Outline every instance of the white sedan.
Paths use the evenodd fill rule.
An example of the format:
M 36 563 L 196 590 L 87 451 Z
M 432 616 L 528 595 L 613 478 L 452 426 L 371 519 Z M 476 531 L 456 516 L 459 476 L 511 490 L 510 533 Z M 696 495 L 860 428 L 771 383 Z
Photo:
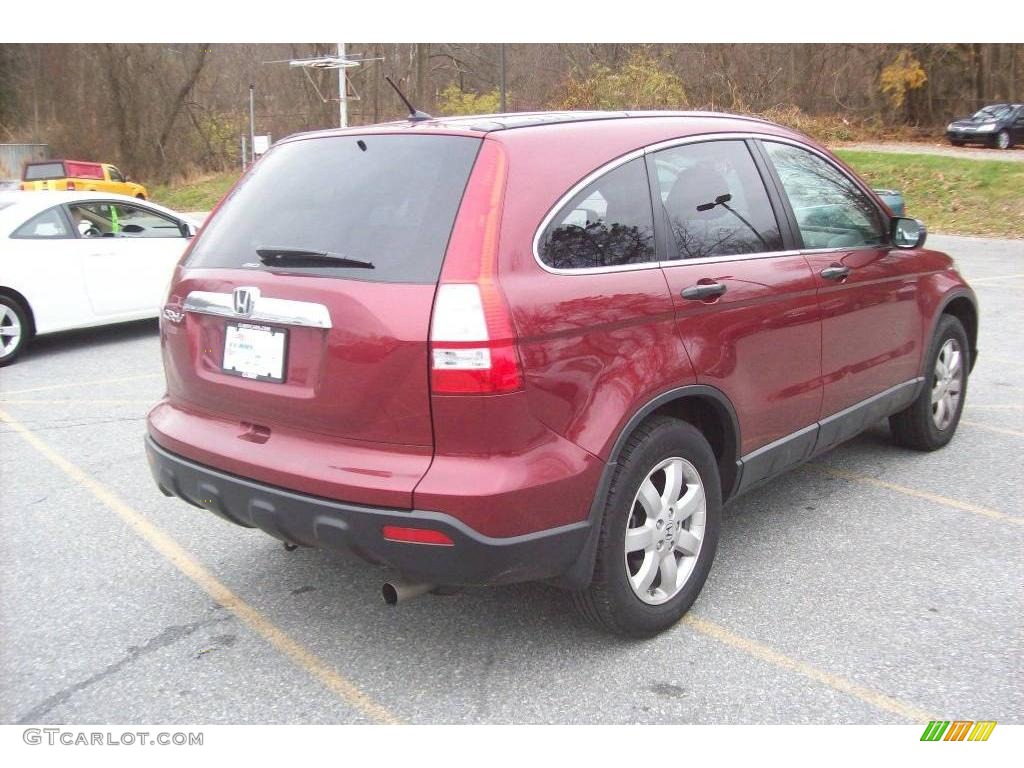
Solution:
M 121 195 L 78 192 L 0 192 L 0 367 L 12 362 L 34 335 L 79 328 L 157 317 L 175 266 L 197 228 L 197 223 L 167 208 Z

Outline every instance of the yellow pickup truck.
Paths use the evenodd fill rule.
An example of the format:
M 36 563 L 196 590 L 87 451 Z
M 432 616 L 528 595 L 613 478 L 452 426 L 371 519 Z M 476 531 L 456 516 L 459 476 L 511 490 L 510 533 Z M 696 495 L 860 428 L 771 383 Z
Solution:
M 47 160 L 25 163 L 23 171 L 21 189 L 27 191 L 99 191 L 126 195 L 142 199 L 148 199 L 148 193 L 144 186 L 131 181 L 113 165 L 104 163 L 66 160 Z

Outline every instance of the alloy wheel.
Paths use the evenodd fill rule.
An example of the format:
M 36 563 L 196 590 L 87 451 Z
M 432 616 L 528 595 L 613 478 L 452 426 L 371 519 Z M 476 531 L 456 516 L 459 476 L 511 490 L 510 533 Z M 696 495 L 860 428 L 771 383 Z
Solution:
M 6 357 L 14 352 L 19 346 L 23 332 L 20 320 L 14 310 L 0 303 L 0 358 Z
M 935 426 L 940 430 L 947 430 L 955 417 L 962 394 L 964 374 L 963 355 L 957 340 L 950 337 L 942 346 L 936 359 L 931 400 L 932 404 L 932 416 Z
M 998 148 L 1003 149 L 1009 149 L 1009 134 L 1005 131 L 1001 131 L 997 137 L 997 144 Z
M 669 601 L 681 591 L 694 569 L 702 546 L 707 516 L 705 492 L 700 475 L 693 464 L 681 457 L 671 457 L 655 466 L 640 485 L 630 510 L 625 535 L 625 565 L 627 578 L 636 596 L 645 603 L 656 605 Z

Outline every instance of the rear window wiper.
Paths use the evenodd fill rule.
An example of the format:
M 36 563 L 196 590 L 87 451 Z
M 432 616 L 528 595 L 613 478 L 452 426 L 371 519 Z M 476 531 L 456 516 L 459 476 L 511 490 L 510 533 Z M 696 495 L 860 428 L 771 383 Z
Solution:
M 333 265 L 372 269 L 376 268 L 372 262 L 327 251 L 276 247 L 265 247 L 255 250 L 262 263 L 269 266 L 285 265 L 295 267 L 307 266 L 312 267 Z

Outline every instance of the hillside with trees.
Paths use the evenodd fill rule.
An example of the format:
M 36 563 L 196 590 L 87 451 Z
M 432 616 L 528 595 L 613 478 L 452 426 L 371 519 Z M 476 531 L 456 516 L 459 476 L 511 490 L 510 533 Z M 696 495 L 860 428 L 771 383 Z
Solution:
M 505 44 L 508 110 L 622 108 L 706 109 L 765 115 L 830 141 L 928 132 L 988 102 L 1024 99 L 1024 45 L 988 44 L 654 44 Z M 236 168 L 240 162 L 240 137 L 248 132 L 248 84 L 255 84 L 256 131 L 279 138 L 294 132 L 338 125 L 337 71 L 290 68 L 286 60 L 335 53 L 334 43 L 295 44 L 41 44 L 0 46 L 0 143 L 47 142 L 54 154 L 115 162 L 134 176 L 159 181 Z M 348 51 L 372 60 L 349 70 L 350 124 L 371 123 L 403 117 L 405 109 L 383 78 L 393 77 L 419 109 L 438 115 L 496 111 L 500 102 L 500 46 L 492 44 L 348 43 Z

